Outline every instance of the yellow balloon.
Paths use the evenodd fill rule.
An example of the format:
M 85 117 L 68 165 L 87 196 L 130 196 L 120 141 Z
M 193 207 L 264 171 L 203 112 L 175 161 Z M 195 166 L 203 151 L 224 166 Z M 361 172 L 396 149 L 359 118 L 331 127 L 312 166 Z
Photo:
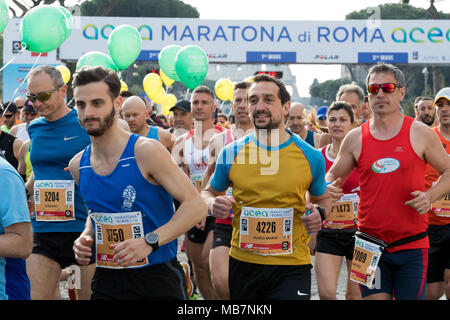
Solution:
M 254 83 L 254 79 L 253 76 L 251 76 L 246 78 L 242 81 L 248 82 L 253 84 Z
M 228 79 L 220 79 L 216 82 L 215 87 L 215 92 L 218 98 L 223 101 L 230 100 L 234 99 L 233 98 L 233 94 L 234 88 L 232 81 Z
M 154 103 L 159 104 L 161 105 L 164 101 L 165 95 L 166 95 L 165 90 L 161 87 L 156 95 L 152 100 Z
M 66 66 L 61 65 L 54 68 L 56 68 L 61 74 L 64 82 L 66 85 L 69 81 L 71 76 L 71 72 L 70 71 Z
M 128 91 L 128 87 L 126 83 L 122 80 L 120 80 L 121 84 L 121 87 L 120 92 L 124 91 Z
M 177 99 L 175 95 L 173 94 L 168 94 L 164 97 L 163 106 L 167 106 L 168 108 L 169 109 L 173 107 L 177 101 Z
M 171 86 L 171 85 L 176 81 L 172 79 L 167 76 L 162 70 L 161 68 L 160 70 L 160 76 L 162 80 L 166 86 L 167 87 Z
M 158 74 L 154 73 L 149 73 L 144 77 L 143 82 L 143 86 L 144 90 L 150 99 L 153 100 L 159 94 L 161 89 L 164 91 L 164 89 L 162 89 L 162 82 L 161 78 Z
M 168 110 L 171 108 L 168 108 L 165 104 L 162 108 L 162 113 L 166 116 L 170 115 L 172 112 L 173 111 Z

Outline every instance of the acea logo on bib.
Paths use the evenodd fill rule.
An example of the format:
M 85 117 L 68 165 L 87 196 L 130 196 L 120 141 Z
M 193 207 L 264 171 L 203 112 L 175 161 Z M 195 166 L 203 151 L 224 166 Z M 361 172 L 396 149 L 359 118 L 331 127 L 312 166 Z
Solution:
M 396 171 L 400 166 L 400 162 L 396 159 L 392 158 L 383 158 L 375 161 L 372 165 L 372 170 L 377 173 L 382 173 L 382 174 Z

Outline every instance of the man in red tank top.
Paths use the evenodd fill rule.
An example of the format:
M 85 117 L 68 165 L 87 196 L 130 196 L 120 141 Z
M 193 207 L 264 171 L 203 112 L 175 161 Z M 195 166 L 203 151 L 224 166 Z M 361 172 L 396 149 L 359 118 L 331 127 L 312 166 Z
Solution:
M 360 181 L 360 200 L 358 210 L 358 230 L 385 242 L 388 246 L 382 253 L 375 274 L 375 287 L 360 286 L 363 299 L 424 299 L 429 244 L 426 232 L 428 225 L 426 214 L 432 203 L 450 191 L 450 160 L 434 131 L 424 124 L 402 114 L 400 110 L 400 104 L 406 94 L 404 74 L 393 65 L 381 63 L 370 68 L 366 81 L 369 104 L 373 112 L 373 118 L 348 134 L 342 144 L 336 160 L 327 175 L 327 181 L 333 182 L 328 187 L 331 196 L 336 202 L 342 195 L 342 184 L 353 169 L 357 168 Z M 435 185 L 425 191 L 424 184 L 425 167 L 427 162 L 439 173 L 440 179 Z
M 428 257 L 427 285 L 426 292 L 426 300 L 432 300 L 439 299 L 445 292 L 447 299 L 450 299 L 450 198 L 450 194 L 448 194 L 432 204 L 431 209 L 428 213 L 429 226 L 428 231 L 430 246 Z M 450 157 L 450 86 L 438 92 L 433 102 L 433 108 L 436 107 L 436 115 L 439 125 L 433 128 Z M 436 182 L 439 177 L 438 173 L 429 165 L 426 166 L 425 187 L 428 189 Z

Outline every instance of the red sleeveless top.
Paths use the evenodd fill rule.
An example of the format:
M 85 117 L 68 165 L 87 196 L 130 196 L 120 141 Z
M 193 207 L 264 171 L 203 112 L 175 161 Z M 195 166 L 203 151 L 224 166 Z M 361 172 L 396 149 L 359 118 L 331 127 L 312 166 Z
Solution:
M 450 216 L 446 215 L 441 216 L 434 213 L 430 210 L 428 214 L 429 224 L 432 225 L 445 225 L 450 224 Z M 437 181 L 440 175 L 432 168 L 430 164 L 427 164 L 426 168 L 425 185 L 426 189 L 428 189 L 432 186 L 433 182 Z M 439 131 L 439 127 L 435 127 L 434 130 L 438 136 L 444 148 L 450 156 L 450 141 L 444 139 Z
M 410 192 L 417 191 L 424 191 L 426 162 L 418 156 L 413 149 L 410 140 L 410 129 L 414 119 L 404 116 L 403 124 L 399 133 L 391 139 L 385 140 L 377 140 L 370 134 L 369 122 L 364 123 L 361 127 L 362 133 L 362 142 L 361 153 L 357 165 L 358 174 L 360 182 L 360 200 L 358 210 L 358 229 L 382 240 L 389 243 L 426 231 L 428 226 L 427 215 L 421 215 L 414 209 L 404 204 L 413 198 Z M 408 249 L 429 248 L 428 237 L 402 245 L 387 249 L 390 252 Z

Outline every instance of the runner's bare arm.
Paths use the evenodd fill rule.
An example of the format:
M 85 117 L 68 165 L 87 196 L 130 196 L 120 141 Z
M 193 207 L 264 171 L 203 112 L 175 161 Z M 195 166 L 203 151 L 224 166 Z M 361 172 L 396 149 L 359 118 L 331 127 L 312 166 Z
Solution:
M 173 159 L 174 159 L 176 164 L 181 168 L 183 168 L 183 160 L 184 156 L 183 152 L 185 139 L 186 139 L 187 133 L 185 133 L 177 138 L 173 146 L 172 152 L 171 152 Z
M 201 193 L 202 198 L 207 203 L 208 209 L 212 216 L 221 219 L 225 219 L 228 215 L 232 206 L 235 201 L 234 196 L 229 196 L 223 195 L 223 192 L 219 192 L 212 188 L 208 180 L 208 182 L 206 186 Z
M 32 236 L 32 230 L 30 222 L 22 222 L 20 223 L 16 223 L 4 228 L 4 234 L 0 235 L 0 257 L 6 257 L 19 258 L 26 259 L 31 253 L 33 243 Z
M 171 133 L 161 128 L 158 128 L 158 137 L 160 141 L 166 148 L 171 153 L 174 145 L 174 140 Z
M 85 150 L 81 151 L 72 158 L 69 163 L 68 167 L 69 171 L 73 178 L 76 184 L 77 183 L 78 184 L 79 177 L 79 173 L 80 161 L 82 155 L 84 151 Z
M 30 140 L 29 140 L 25 142 L 24 142 L 20 148 L 18 158 L 18 166 L 17 171 L 20 173 L 18 174 L 24 175 L 26 174 L 26 170 L 25 157 L 27 153 L 30 142 Z
M 172 218 L 168 223 L 157 230 L 160 240 L 160 245 L 170 242 L 189 229 L 197 222 L 206 216 L 207 213 L 205 204 L 187 176 L 178 167 L 171 157 L 170 153 L 163 149 L 161 145 L 157 144 L 152 141 L 145 141 L 141 138 L 137 143 L 135 155 L 139 165 L 143 164 L 143 168 L 148 175 L 152 177 L 171 195 L 180 202 L 180 206 Z M 146 146 L 143 148 L 138 148 L 141 144 Z M 153 161 L 147 161 L 150 157 Z
M 429 189 L 425 192 L 415 190 L 411 194 L 413 199 L 404 203 L 417 210 L 422 214 L 427 213 L 432 203 L 442 198 L 445 194 L 450 193 L 450 158 L 441 143 L 437 135 L 428 127 L 424 125 L 414 125 L 411 139 L 414 149 L 419 156 L 422 155 L 424 160 L 428 162 L 440 175 L 438 181 Z

